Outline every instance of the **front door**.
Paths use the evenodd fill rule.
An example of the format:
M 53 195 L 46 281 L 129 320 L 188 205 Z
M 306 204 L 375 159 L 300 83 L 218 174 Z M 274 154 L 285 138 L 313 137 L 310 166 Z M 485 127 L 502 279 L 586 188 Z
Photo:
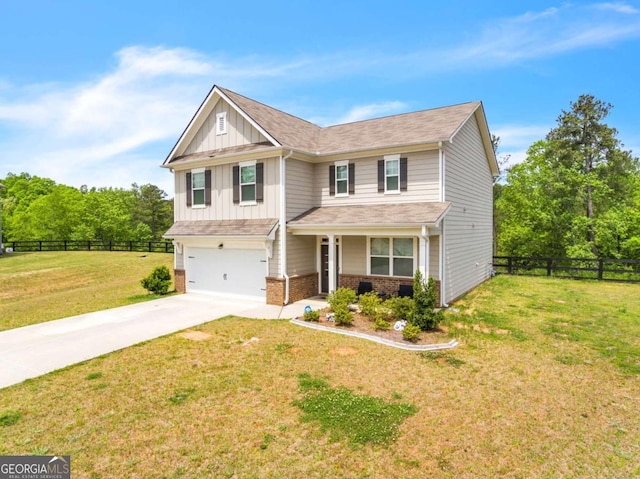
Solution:
M 329 293 L 329 245 L 323 242 L 321 245 L 321 293 Z M 339 285 L 338 281 L 339 275 L 338 273 L 340 269 L 339 264 L 339 246 L 340 245 L 336 244 L 335 257 L 335 269 L 336 279 L 335 283 L 337 288 Z

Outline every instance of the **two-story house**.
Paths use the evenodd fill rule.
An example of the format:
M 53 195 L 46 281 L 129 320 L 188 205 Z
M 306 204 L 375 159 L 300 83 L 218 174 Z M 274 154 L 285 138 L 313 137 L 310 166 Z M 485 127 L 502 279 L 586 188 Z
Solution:
M 163 164 L 175 175 L 175 223 L 164 236 L 174 240 L 176 288 L 180 291 L 206 292 L 261 298 L 268 303 L 280 305 L 331 291 L 340 286 L 356 288 L 360 282 L 371 282 L 375 290 L 394 295 L 402 284 L 410 284 L 416 268 L 437 281 L 443 303 L 456 299 L 490 277 L 492 266 L 492 181 L 498 169 L 482 104 L 476 102 L 326 127 L 316 125 L 223 88 L 214 85 Z

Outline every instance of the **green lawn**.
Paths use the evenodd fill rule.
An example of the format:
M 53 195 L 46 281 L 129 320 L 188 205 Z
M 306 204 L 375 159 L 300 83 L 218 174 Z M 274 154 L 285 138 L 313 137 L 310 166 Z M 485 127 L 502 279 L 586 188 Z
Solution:
M 156 265 L 172 267 L 173 255 L 160 253 L 96 252 L 38 252 L 34 253 L 13 253 L 0 256 L 0 331 L 65 317 L 133 303 L 148 299 L 147 291 L 140 286 L 140 279 L 148 275 Z
M 589 478 L 640 477 L 639 377 L 640 286 L 565 280 L 499 276 L 458 301 L 447 314 L 444 325 L 463 345 L 447 352 L 411 353 L 348 337 L 301 328 L 287 322 L 227 318 L 203 325 L 197 341 L 174 334 L 114 353 L 0 391 L 0 454 L 70 454 L 74 478 L 226 477 L 254 478 L 425 478 Z M 381 428 L 369 427 L 378 410 L 383 418 L 393 415 L 389 436 L 374 441 Z M 359 437 L 343 426 L 351 421 L 365 427 Z

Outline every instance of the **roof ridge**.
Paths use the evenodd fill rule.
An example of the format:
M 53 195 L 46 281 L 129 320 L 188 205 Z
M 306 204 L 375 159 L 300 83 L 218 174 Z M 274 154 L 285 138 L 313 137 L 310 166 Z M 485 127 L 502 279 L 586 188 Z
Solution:
M 325 129 L 350 125 L 378 120 L 383 120 L 402 116 L 411 115 L 439 110 L 452 108 L 459 107 L 465 105 L 477 104 L 481 104 L 481 101 L 478 100 L 463 102 L 456 104 L 418 110 L 394 114 L 359 120 L 331 125 L 324 127 L 320 128 Z

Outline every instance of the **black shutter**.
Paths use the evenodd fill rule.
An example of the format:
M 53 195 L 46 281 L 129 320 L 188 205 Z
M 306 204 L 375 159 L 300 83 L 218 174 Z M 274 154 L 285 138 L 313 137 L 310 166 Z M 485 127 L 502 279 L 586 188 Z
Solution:
M 233 166 L 233 203 L 240 203 L 240 166 Z
M 256 163 L 256 202 L 264 202 L 264 163 Z
M 350 195 L 355 193 L 355 164 L 353 163 L 349 163 L 348 168 L 348 174 L 349 190 L 348 192 Z
M 329 174 L 330 174 L 329 185 L 329 192 L 330 196 L 334 196 L 335 194 L 335 165 L 330 165 Z
M 205 169 L 205 205 L 209 206 L 210 204 L 211 206 L 211 170 L 207 169 L 206 171 Z
M 378 163 L 378 192 L 382 192 L 382 194 L 385 190 L 385 164 L 384 160 L 379 160 Z
M 192 184 L 191 173 L 189 172 L 187 173 L 186 174 L 186 204 L 188 207 L 192 206 Z
M 400 158 L 400 191 L 407 191 L 407 175 L 408 171 L 407 164 L 407 158 Z

